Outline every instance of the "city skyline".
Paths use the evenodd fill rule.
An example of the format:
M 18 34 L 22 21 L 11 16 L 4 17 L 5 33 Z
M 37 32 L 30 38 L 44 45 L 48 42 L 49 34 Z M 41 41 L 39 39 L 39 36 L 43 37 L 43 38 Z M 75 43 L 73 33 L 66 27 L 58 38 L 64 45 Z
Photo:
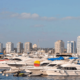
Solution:
M 41 47 L 39 43 L 39 41 L 38 39 L 38 43 L 34 43 L 34 45 L 32 42 L 28 41 L 30 42 L 25 42 L 23 43 L 23 42 L 18 42 L 15 44 L 14 42 L 10 42 L 13 43 L 14 44 L 14 48 L 17 48 L 17 44 L 20 43 L 21 43 L 24 45 L 26 44 L 24 43 L 30 43 L 31 43 L 33 48 L 33 45 L 38 46 L 36 47 L 40 48 L 55 48 L 55 44 L 56 40 L 53 44 L 53 47 Z M 80 37 L 79 35 L 76 39 L 77 39 L 77 41 L 67 41 L 66 43 L 62 40 L 64 43 L 64 48 L 67 49 L 68 48 L 68 44 L 67 46 L 68 42 L 75 42 L 76 46 L 75 48 L 77 48 L 78 45 L 78 37 Z M 1 43 L 5 46 L 2 46 L 5 48 L 6 47 L 6 43 L 8 43 L 10 41 L 6 42 L 5 44 L 1 42 L 0 43 Z M 57 41 L 59 41 L 58 39 Z M 71 45 L 71 44 L 70 43 L 70 45 Z M 66 45 L 66 46 L 65 47 L 65 45 Z M 23 46 L 23 47 L 24 47 L 24 46 Z
M 14 46 L 16 46 L 17 42 L 23 42 L 21 43 L 30 42 L 33 44 L 38 44 L 38 39 L 39 41 L 39 46 L 44 48 L 47 47 L 47 48 L 54 47 L 54 43 L 58 40 L 63 40 L 65 44 L 65 48 L 67 45 L 67 41 L 77 41 L 77 39 L 76 37 L 80 35 L 79 29 L 80 31 L 80 12 L 78 8 L 80 7 L 80 0 L 66 0 L 68 1 L 60 0 L 42 0 L 32 0 L 34 1 L 25 0 L 21 1 L 23 0 L 1 0 L 0 3 L 0 42 L 5 44 L 10 41 L 14 43 Z
M 16 45 L 16 46 L 15 48 L 14 43 L 10 42 L 7 42 L 5 48 L 3 47 L 3 43 L 0 43 L 0 52 L 4 51 L 5 49 L 6 51 L 6 53 L 15 52 L 16 51 L 18 53 L 24 52 L 23 51 L 27 53 L 28 52 L 32 51 L 33 50 L 37 50 L 41 48 L 42 49 L 49 49 L 47 50 L 51 49 L 51 48 L 45 48 L 47 47 L 44 48 L 40 47 L 36 44 L 32 44 L 31 42 L 26 42 L 23 44 L 22 42 L 18 42 Z M 80 53 L 80 36 L 78 36 L 77 39 L 77 43 L 74 41 L 67 41 L 67 45 L 66 43 L 67 47 L 66 49 L 64 45 L 65 45 L 65 44 L 63 40 L 57 40 L 54 44 L 54 48 L 52 48 L 53 49 L 55 50 L 55 53 L 67 53 L 65 52 L 70 53 Z

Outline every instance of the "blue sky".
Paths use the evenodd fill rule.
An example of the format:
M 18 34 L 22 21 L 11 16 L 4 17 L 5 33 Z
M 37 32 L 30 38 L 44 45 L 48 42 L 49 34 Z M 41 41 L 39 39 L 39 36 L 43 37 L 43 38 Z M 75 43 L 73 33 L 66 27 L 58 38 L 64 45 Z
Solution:
M 80 35 L 80 9 L 79 11 L 80 5 L 80 0 L 0 0 L 0 42 L 4 43 L 4 47 L 5 47 L 5 43 L 10 41 L 14 43 L 16 48 L 16 43 L 19 42 L 25 43 L 26 42 L 32 42 L 32 44 L 38 44 L 38 39 L 39 41 L 39 46 L 42 47 L 48 47 L 46 48 L 53 47 L 54 49 L 54 42 L 58 40 L 63 40 L 65 43 L 65 48 L 66 46 L 66 42 L 69 41 L 73 40 L 76 41 L 78 36 Z

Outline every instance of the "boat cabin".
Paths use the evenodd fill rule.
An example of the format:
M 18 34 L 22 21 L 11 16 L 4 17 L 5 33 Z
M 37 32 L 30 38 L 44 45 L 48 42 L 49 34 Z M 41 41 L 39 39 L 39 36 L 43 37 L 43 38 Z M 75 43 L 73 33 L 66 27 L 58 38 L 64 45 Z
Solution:
M 62 64 L 64 65 L 59 65 L 58 64 L 57 69 L 66 70 L 77 70 L 78 66 L 79 68 L 80 66 L 76 64 Z
M 77 70 L 77 68 L 75 67 L 59 67 L 56 69 L 67 70 Z

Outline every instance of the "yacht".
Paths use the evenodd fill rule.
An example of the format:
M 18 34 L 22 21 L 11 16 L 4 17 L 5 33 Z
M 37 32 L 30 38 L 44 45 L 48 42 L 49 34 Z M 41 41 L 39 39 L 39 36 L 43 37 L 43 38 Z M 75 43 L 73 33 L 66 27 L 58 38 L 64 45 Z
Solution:
M 49 75 L 54 75 L 58 76 L 56 75 L 64 76 L 68 76 L 73 75 L 71 76 L 76 75 L 80 75 L 80 65 L 73 63 L 66 63 L 68 64 L 57 65 L 51 69 L 52 68 L 46 68 L 48 69 L 41 70 L 43 75 L 46 75 L 44 74 L 51 76 Z
M 58 76 L 57 75 L 63 76 L 74 75 L 80 75 L 80 65 L 74 63 L 75 60 L 74 59 L 72 60 L 67 60 L 53 61 L 49 63 L 47 62 L 42 63 L 40 67 L 31 66 L 27 66 L 26 65 L 25 70 L 27 73 L 28 71 L 33 73 L 32 74 L 36 75 L 34 74 L 43 75 L 50 75 L 48 76 L 53 75 L 54 77 L 54 75 Z

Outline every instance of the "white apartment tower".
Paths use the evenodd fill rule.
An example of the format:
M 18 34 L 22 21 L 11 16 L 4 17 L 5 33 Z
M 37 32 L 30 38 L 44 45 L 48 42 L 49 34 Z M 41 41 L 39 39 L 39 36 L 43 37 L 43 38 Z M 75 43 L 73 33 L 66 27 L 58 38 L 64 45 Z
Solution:
M 12 53 L 10 52 L 14 51 L 14 44 L 11 42 L 7 42 L 6 45 L 6 53 Z
M 0 53 L 4 52 L 3 51 L 3 45 L 4 44 L 0 43 Z
M 59 40 L 55 42 L 55 53 L 64 53 L 64 42 L 61 40 Z
M 24 52 L 29 52 L 32 48 L 32 43 L 28 42 L 27 41 L 24 45 Z
M 19 42 L 17 44 L 17 53 L 22 53 L 23 51 L 23 43 Z
M 74 41 L 67 41 L 67 53 L 76 53 L 76 42 Z
M 80 55 L 80 36 L 78 36 L 77 39 L 77 53 L 79 53 Z

